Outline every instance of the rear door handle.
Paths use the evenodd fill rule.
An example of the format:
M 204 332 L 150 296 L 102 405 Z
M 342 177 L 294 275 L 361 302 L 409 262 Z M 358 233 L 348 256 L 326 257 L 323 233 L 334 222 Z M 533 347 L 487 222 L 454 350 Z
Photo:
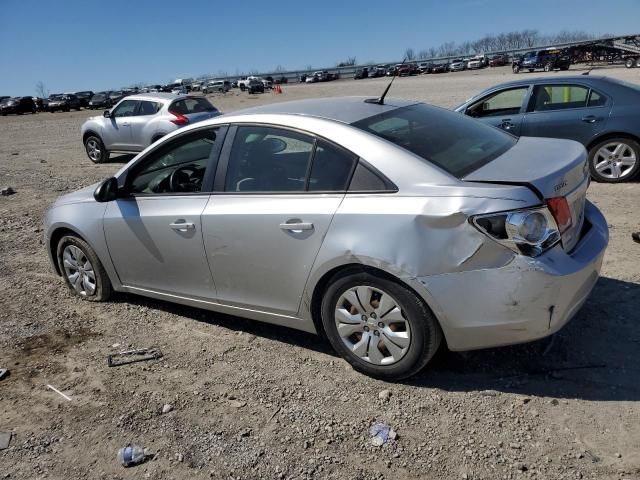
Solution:
M 168 225 L 174 230 L 184 232 L 195 229 L 195 225 L 194 223 L 186 222 L 175 222 Z
M 581 118 L 582 121 L 584 122 L 591 123 L 595 123 L 598 119 L 596 116 L 592 115 L 588 115 Z
M 284 223 L 280 224 L 280 229 L 295 232 L 301 232 L 305 230 L 310 230 L 314 229 L 314 225 L 311 223 L 301 222 L 296 223 Z

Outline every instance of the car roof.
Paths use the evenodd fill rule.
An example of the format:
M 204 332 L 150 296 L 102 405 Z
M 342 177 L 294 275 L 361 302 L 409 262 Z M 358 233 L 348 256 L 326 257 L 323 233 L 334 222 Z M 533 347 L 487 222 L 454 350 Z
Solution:
M 403 107 L 419 103 L 415 101 L 392 98 L 387 98 L 384 105 L 364 102 L 365 100 L 373 97 L 357 96 L 351 97 L 335 97 L 301 100 L 275 103 L 262 106 L 249 108 L 234 112 L 230 115 L 261 114 L 287 114 L 319 117 L 350 124 L 369 117 Z

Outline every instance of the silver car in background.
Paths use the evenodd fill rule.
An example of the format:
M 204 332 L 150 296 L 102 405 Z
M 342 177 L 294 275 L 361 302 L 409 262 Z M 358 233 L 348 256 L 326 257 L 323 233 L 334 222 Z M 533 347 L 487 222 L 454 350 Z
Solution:
M 584 146 L 574 141 L 513 136 L 457 113 L 415 102 L 347 97 L 279 103 L 218 117 L 172 133 L 147 148 L 111 178 L 58 199 L 46 215 L 46 243 L 53 266 L 74 293 L 87 300 L 104 301 L 115 289 L 326 335 L 335 350 L 357 370 L 378 378 L 401 379 L 416 373 L 433 357 L 443 338 L 450 350 L 467 350 L 531 341 L 554 333 L 573 317 L 595 286 L 608 240 L 607 223 L 597 208 L 586 199 L 589 177 Z
M 149 93 L 127 96 L 101 116 L 91 117 L 84 122 L 81 128 L 81 134 L 87 155 L 92 162 L 98 163 L 107 161 L 111 152 L 139 152 L 160 138 L 182 127 L 218 116 L 220 112 L 205 98 L 186 95 L 178 95 L 167 93 Z

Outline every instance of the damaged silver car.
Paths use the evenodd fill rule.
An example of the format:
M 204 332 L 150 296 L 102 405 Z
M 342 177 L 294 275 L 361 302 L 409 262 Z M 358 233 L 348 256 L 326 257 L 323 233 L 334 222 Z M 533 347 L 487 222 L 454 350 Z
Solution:
M 468 350 L 530 341 L 554 333 L 571 319 L 587 298 L 597 280 L 608 239 L 607 223 L 597 208 L 585 198 L 589 177 L 584 147 L 575 141 L 514 136 L 456 113 L 417 102 L 352 97 L 279 103 L 214 118 L 173 132 L 144 150 L 109 180 L 61 197 L 46 215 L 47 246 L 54 267 L 74 293 L 87 300 L 105 301 L 115 289 L 326 335 L 334 349 L 357 370 L 378 378 L 401 379 L 416 373 L 432 358 L 443 339 L 451 350 Z

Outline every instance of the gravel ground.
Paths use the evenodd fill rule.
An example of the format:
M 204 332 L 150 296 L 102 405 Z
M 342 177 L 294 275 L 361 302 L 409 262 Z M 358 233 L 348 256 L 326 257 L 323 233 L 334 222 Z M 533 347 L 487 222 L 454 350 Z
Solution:
M 9 368 L 10 376 L 0 382 L 0 430 L 14 433 L 9 449 L 0 450 L 0 478 L 23 479 L 255 478 L 562 479 L 640 479 L 640 333 L 637 327 L 640 302 L 640 248 L 629 236 L 639 228 L 640 186 L 637 182 L 620 185 L 593 184 L 588 195 L 604 212 L 611 226 L 611 240 L 600 280 L 590 300 L 571 323 L 552 338 L 525 345 L 459 354 L 442 350 L 423 372 L 406 383 L 389 384 L 354 373 L 318 336 L 120 293 L 107 303 L 94 304 L 75 299 L 49 267 L 43 242 L 42 215 L 56 197 L 114 173 L 128 157 L 115 157 L 106 165 L 93 165 L 86 158 L 79 137 L 79 127 L 90 111 L 0 117 L 0 186 L 10 185 L 18 193 L 0 198 L 0 368 Z M 449 108 L 489 85 L 514 78 L 506 67 L 488 70 L 397 79 L 389 96 L 420 99 Z M 348 80 L 324 84 L 284 86 L 284 93 L 250 96 L 236 91 L 209 97 L 226 112 L 250 105 L 318 96 L 380 94 L 386 83 L 385 79 Z M 165 354 L 161 360 L 108 369 L 105 356 L 118 350 L 158 345 Z M 131 442 L 146 446 L 155 456 L 144 464 L 126 470 L 116 462 L 117 449 Z M 380 448 L 370 445 L 369 428 L 375 421 L 388 423 L 398 435 Z M 605 74 L 639 82 L 638 70 L 604 69 Z M 49 383 L 70 397 L 70 402 L 46 387 Z

